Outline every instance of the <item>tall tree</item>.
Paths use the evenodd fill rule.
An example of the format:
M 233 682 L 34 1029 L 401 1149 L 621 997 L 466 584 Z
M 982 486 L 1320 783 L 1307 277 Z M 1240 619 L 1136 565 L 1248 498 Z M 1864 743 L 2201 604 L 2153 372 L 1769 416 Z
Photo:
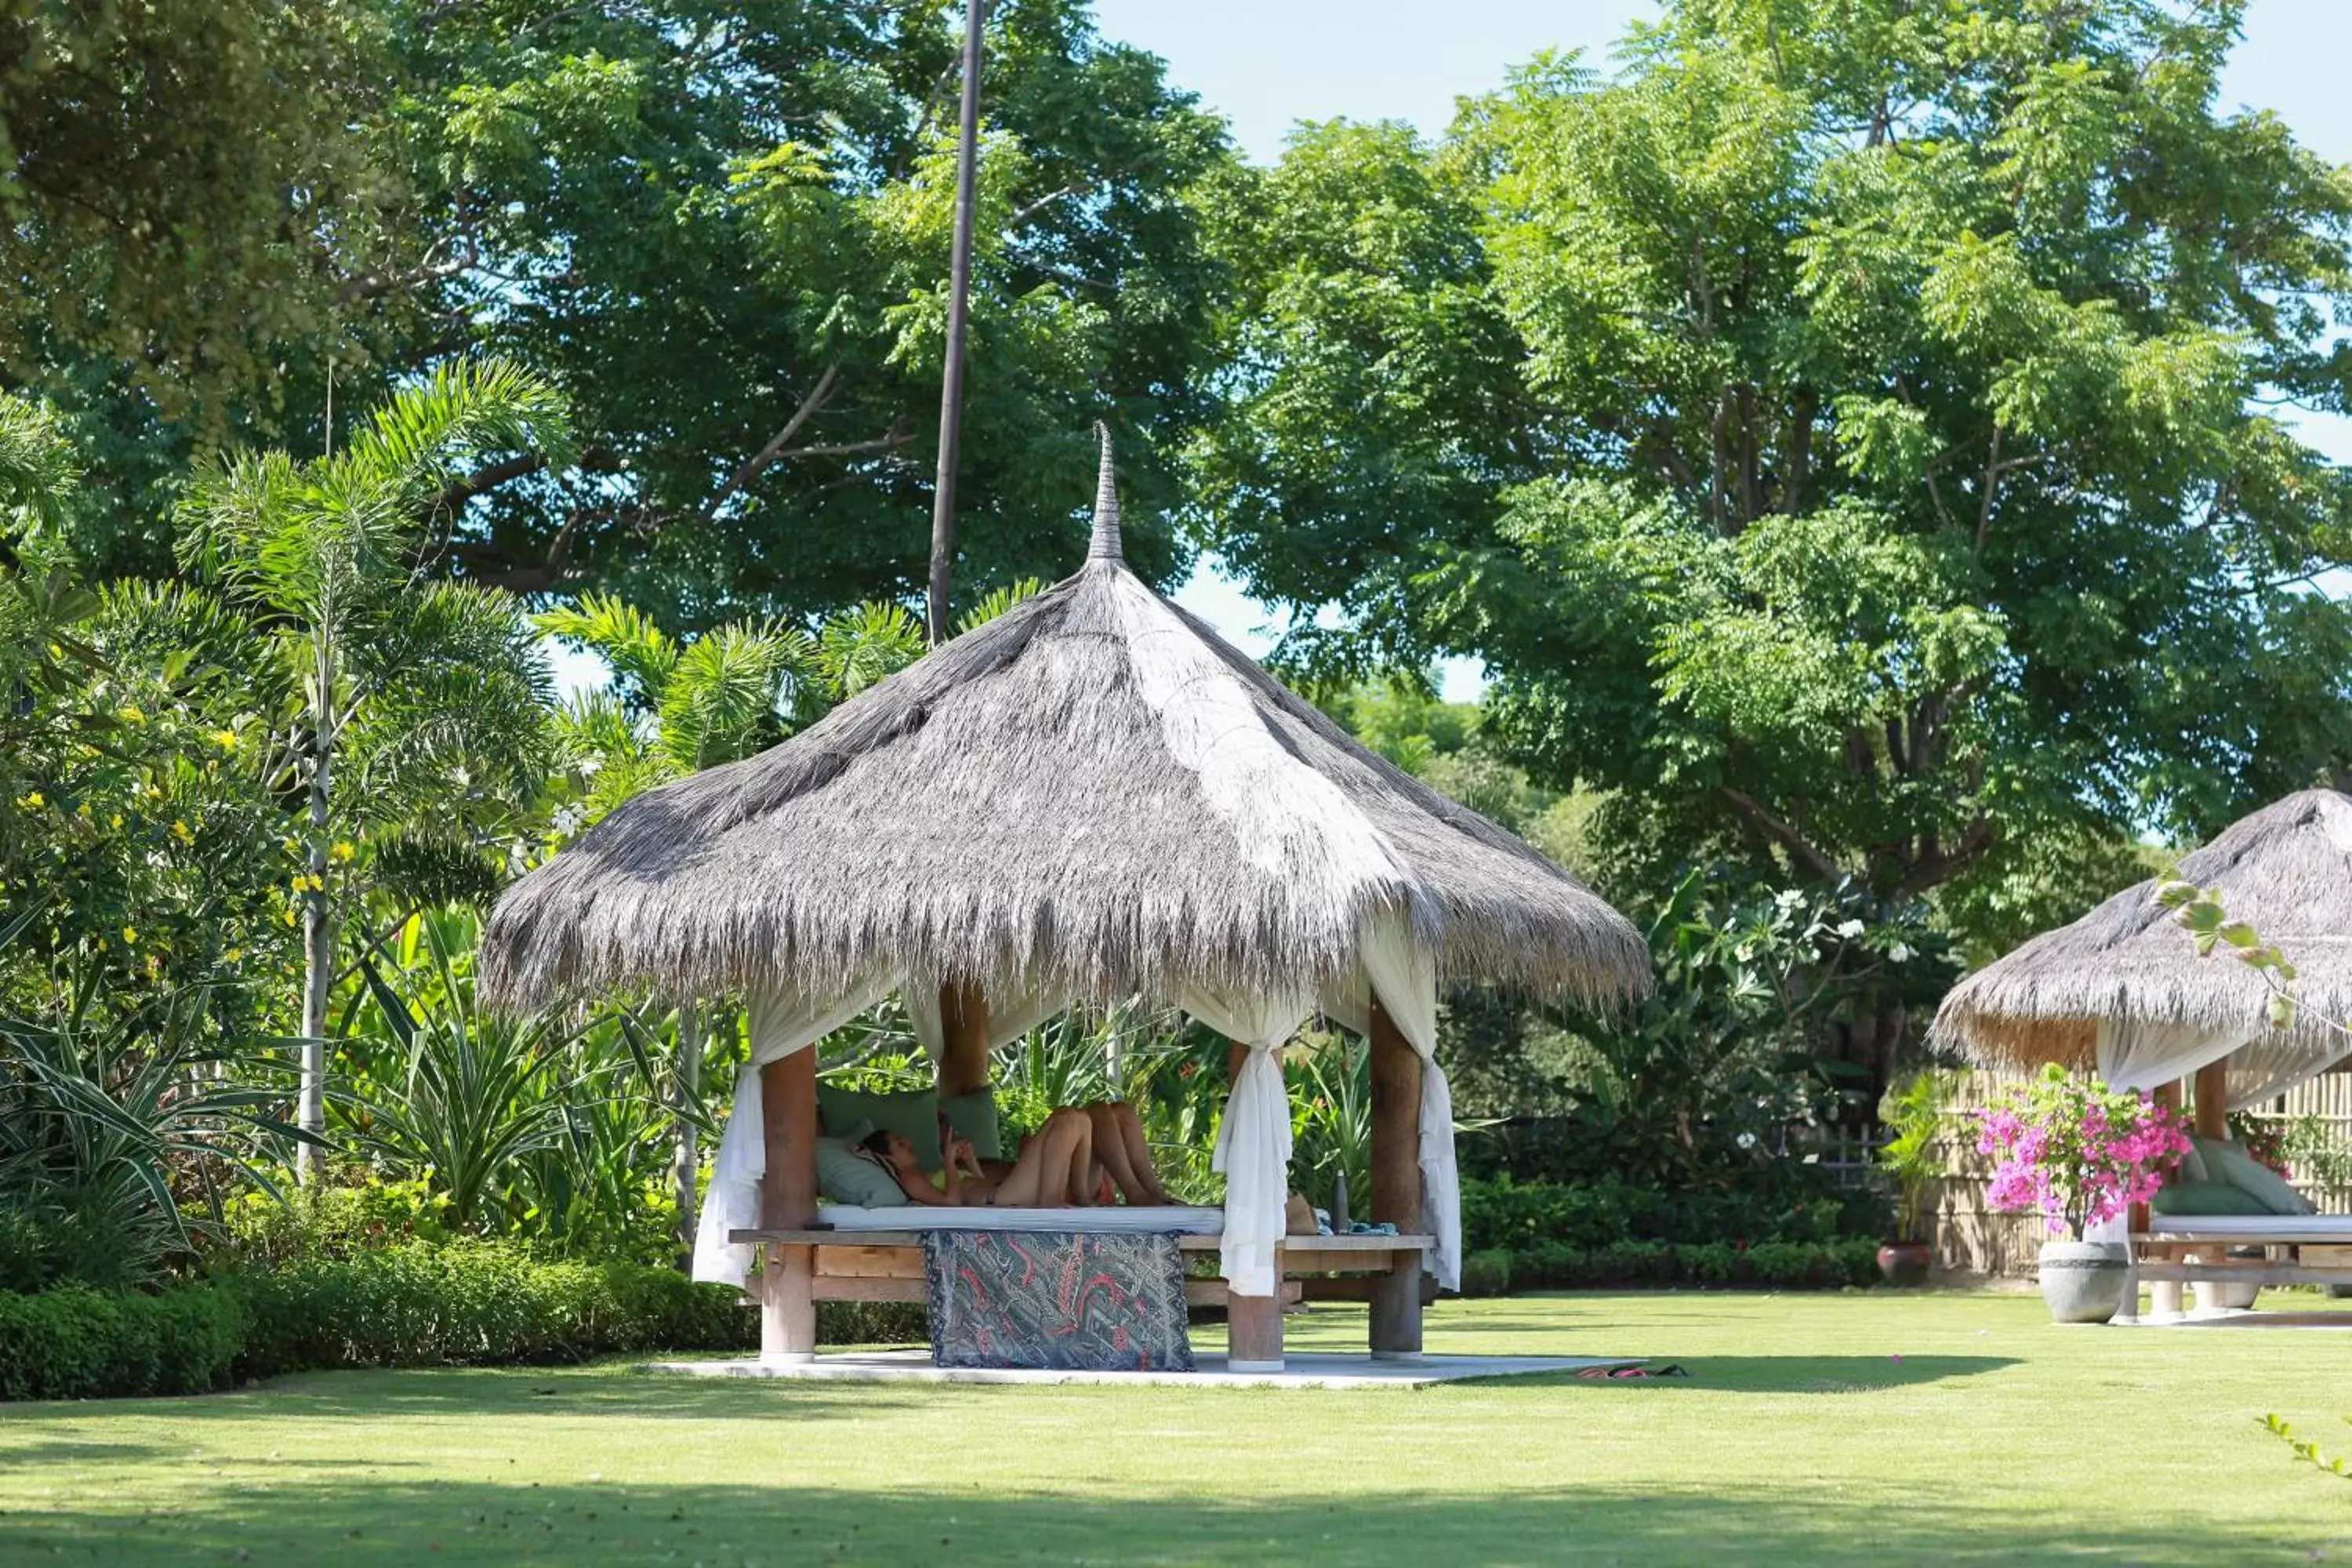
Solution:
M 524 591 L 604 587 L 683 630 L 768 613 L 797 619 L 846 603 L 919 593 L 924 582 L 955 180 L 958 16 L 919 0 L 575 5 L 567 0 L 502 0 L 488 5 L 404 5 L 397 37 L 409 90 L 394 121 L 431 243 L 425 263 L 383 278 L 362 307 L 414 310 L 429 324 L 410 341 L 420 357 L 460 347 L 509 353 L 548 371 L 573 405 L 584 460 L 571 473 L 515 460 L 482 468 L 467 482 L 486 498 L 457 538 L 452 559 L 473 579 Z M 1221 123 L 1168 85 L 1156 58 L 1097 37 L 1082 0 L 1003 0 L 991 7 L 972 282 L 971 404 L 963 421 L 958 582 L 975 595 L 1025 574 L 1060 575 L 1076 557 L 1096 416 L 1139 433 L 1131 482 L 1142 518 L 1173 488 L 1153 448 L 1172 449 L 1206 407 L 1202 380 L 1216 279 L 1188 193 L 1229 161 Z M 1177 545 L 1146 523 L 1133 544 L 1139 565 L 1164 574 L 1179 563 Z
M 453 487 L 481 464 L 527 452 L 562 464 L 571 449 L 562 403 L 545 383 L 500 361 L 458 363 L 394 395 L 333 454 L 303 463 L 279 452 L 232 457 L 200 476 L 185 509 L 183 556 L 249 611 L 299 696 L 275 743 L 305 802 L 299 888 L 304 954 L 299 1126 L 323 1131 L 327 1013 L 339 927 L 335 887 L 367 829 L 412 821 L 429 807 L 440 824 L 531 800 L 547 763 L 547 670 L 531 626 L 506 594 L 429 579 L 431 557 L 446 535 Z M 299 1154 L 303 1178 L 316 1175 L 318 1151 L 306 1143 Z
M 1853 876 L 1889 901 L 1932 894 L 1964 930 L 2050 913 L 2051 875 L 2097 862 L 2054 890 L 2079 899 L 2140 831 L 2197 835 L 2245 805 L 2352 763 L 2352 616 L 2310 583 L 2352 556 L 2346 478 L 2281 423 L 2276 404 L 2342 408 L 2352 363 L 2330 322 L 2352 300 L 2352 185 L 2268 115 L 2218 112 L 2218 81 L 2243 6 L 2118 0 L 1947 7 L 1889 0 L 1676 0 L 1608 80 L 1565 58 L 1540 59 L 1432 150 L 1381 128 L 1323 127 L 1224 204 L 1225 248 L 1248 273 L 1234 331 L 1245 354 L 1226 423 L 1199 444 L 1200 535 L 1273 597 L 1342 601 L 1376 642 L 1482 654 L 1496 678 L 1488 730 L 1550 781 L 1614 790 L 1620 846 L 1666 858 L 1724 851 L 1820 884 Z
M 336 313 L 339 291 L 354 273 L 383 269 L 398 245 L 397 226 L 383 222 L 398 186 L 354 123 L 381 119 L 384 59 L 379 9 L 371 0 L 154 0 L 138 5 L 13 0 L 0 5 L 0 269 L 12 282 L 0 310 L 0 375 L 19 383 L 68 381 L 100 359 L 121 363 L 146 399 L 183 412 L 242 397 L 265 400 L 280 356 L 316 341 Z

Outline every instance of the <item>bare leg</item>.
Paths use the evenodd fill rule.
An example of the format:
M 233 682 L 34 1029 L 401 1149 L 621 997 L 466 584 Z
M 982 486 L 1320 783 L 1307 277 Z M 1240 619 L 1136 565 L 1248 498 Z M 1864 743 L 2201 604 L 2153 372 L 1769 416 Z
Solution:
M 1157 1178 L 1137 1112 L 1127 1102 L 1104 1102 L 1083 1108 L 1093 1126 L 1095 1159 L 1108 1170 L 1119 1191 L 1130 1205 L 1164 1205 L 1171 1201 Z
M 1012 1170 L 996 1187 L 993 1201 L 1002 1206 L 1068 1207 L 1084 1201 L 1083 1183 L 1093 1163 L 1093 1127 L 1087 1117 L 1073 1111 L 1056 1110 L 1035 1134 L 1026 1140 Z

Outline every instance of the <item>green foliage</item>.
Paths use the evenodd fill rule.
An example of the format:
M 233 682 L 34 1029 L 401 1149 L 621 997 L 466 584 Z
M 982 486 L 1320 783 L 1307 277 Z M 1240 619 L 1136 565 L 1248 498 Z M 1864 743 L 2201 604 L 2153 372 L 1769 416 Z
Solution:
M 1770 1199 L 1754 1192 L 1701 1194 L 1639 1186 L 1612 1179 L 1570 1185 L 1501 1179 L 1464 1181 L 1465 1293 L 1500 1293 L 1510 1289 L 1579 1288 L 1610 1285 L 1735 1285 L 1811 1289 L 1864 1285 L 1874 1281 L 1879 1211 L 1865 1196 L 1822 1194 L 1790 1203 Z M 1470 1260 L 1483 1258 L 1475 1287 Z
M 616 1352 L 749 1350 L 756 1337 L 756 1321 L 732 1289 L 695 1284 L 674 1270 L 623 1262 L 595 1263 L 541 1260 L 515 1247 L 469 1241 L 437 1247 L 411 1241 L 358 1250 L 346 1257 L 287 1258 L 266 1271 L 233 1272 L 147 1295 L 70 1287 L 31 1296 L 0 1292 L 0 1401 L 201 1393 L 237 1380 L 343 1367 L 573 1363 Z M 886 1321 L 831 1324 L 857 1332 L 893 1327 Z
M 398 1184 L 415 1183 L 433 1202 L 428 1229 L 512 1235 L 562 1251 L 667 1259 L 676 1212 L 664 1187 L 668 1132 L 677 1110 L 659 1103 L 652 1028 L 625 1010 L 580 1019 L 552 1013 L 512 1020 L 491 1016 L 476 1006 L 470 954 L 478 929 L 469 916 L 445 916 L 414 921 L 393 947 L 394 973 L 362 960 L 363 984 L 342 1018 L 341 1061 L 351 1081 L 334 1112 L 374 1172 Z M 698 1105 L 685 1111 L 696 1126 L 705 1126 Z
M 1848 879 L 1895 902 L 1930 894 L 1972 951 L 2076 911 L 2136 874 L 2129 847 L 2145 830 L 2201 837 L 2249 802 L 2309 784 L 2352 752 L 2340 682 L 2352 612 L 2302 584 L 2347 560 L 2347 481 L 2267 405 L 2335 406 L 2346 390 L 2328 305 L 2352 297 L 2352 187 L 2270 117 L 2217 108 L 2237 7 L 2179 10 L 2125 1 L 1992 11 L 1897 4 L 1748 6 L 1673 0 L 1606 79 L 1569 59 L 1540 58 L 1429 148 L 1397 126 L 1310 127 L 1275 167 L 1216 184 L 1213 232 L 1237 274 L 1226 410 L 1191 450 L 1199 536 L 1269 600 L 1341 606 L 1347 631 L 1305 630 L 1286 656 L 1311 671 L 1476 653 L 1495 678 L 1482 735 L 1548 786 L 1607 791 L 1601 861 L 1654 889 L 1675 865 L 1714 855 L 1825 889 Z M 1869 996 L 1855 1019 L 1886 1033 L 1894 1003 Z
M 236 1290 L 215 1284 L 184 1285 L 153 1295 L 69 1286 L 33 1295 L 0 1290 L 0 1401 L 79 1399 L 203 1393 L 226 1383 L 247 1338 L 250 1320 L 246 1302 Z
M 1867 988 L 1932 997 L 1949 973 L 1920 906 L 1883 908 L 1851 885 L 1825 895 L 1801 888 L 1770 892 L 1734 878 L 1693 871 L 1651 922 L 1648 936 L 1657 976 L 1654 994 L 1628 1009 L 1565 1018 L 1567 1039 L 1559 1089 L 1565 1100 L 1556 1174 L 1581 1176 L 1609 1172 L 1670 1188 L 1725 1190 L 1764 1182 L 1788 1159 L 1791 1136 L 1829 1120 L 1853 1120 L 1848 1100 L 1866 1081 L 1818 1049 L 1824 1028 L 1853 994 Z
M 1461 1268 L 1461 1293 L 1466 1297 L 1491 1297 L 1509 1294 L 1513 1276 L 1513 1256 L 1507 1249 L 1490 1247 L 1469 1253 L 1463 1258 Z
M 1951 1070 L 1927 1067 L 1887 1092 L 1879 1108 L 1878 1120 L 1888 1137 L 1879 1151 L 1879 1161 L 1896 1188 L 1896 1238 L 1907 1240 L 1927 1240 L 1923 1208 L 1929 1184 L 1944 1173 L 1947 1152 L 1937 1146 L 1945 1112 L 1957 1081 Z
M 330 331 L 344 279 L 393 259 L 395 184 L 352 124 L 383 101 L 380 7 L 350 0 L 207 0 L 204 5 L 96 5 L 21 0 L 0 24 L 0 163 L 17 173 L 0 185 L 0 267 L 13 282 L 0 317 L 0 358 L 13 381 L 76 355 L 108 356 L 130 367 L 144 397 L 176 406 L 244 397 L 265 402 L 285 351 Z
M 37 1290 L 65 1281 L 114 1289 L 150 1283 L 194 1249 L 195 1231 L 215 1217 L 224 1193 L 248 1185 L 268 1193 L 274 1141 L 293 1133 L 275 1114 L 281 1099 L 268 1064 L 251 1051 L 225 1051 L 211 1041 L 204 991 L 177 992 L 119 1012 L 96 1005 L 100 972 L 63 975 L 47 1012 L 0 1014 L 0 1290 Z M 183 1194 L 205 1199 L 195 1216 L 184 1208 Z
M 410 1243 L 362 1252 L 346 1258 L 296 1261 L 263 1272 L 228 1277 L 252 1317 L 236 1367 L 239 1376 L 266 1376 L 294 1370 L 351 1366 L 573 1362 L 616 1351 L 746 1349 L 756 1326 L 732 1289 L 695 1284 L 675 1270 L 629 1263 L 542 1260 L 514 1246 L 460 1240 L 443 1247 Z
M 469 575 L 530 592 L 577 582 L 624 594 L 676 631 L 767 615 L 796 622 L 845 603 L 909 598 L 923 584 L 954 176 L 954 71 L 961 16 L 940 7 L 749 4 L 719 20 L 676 0 L 621 8 L 527 0 L 486 10 L 394 0 L 401 91 L 383 128 L 431 263 L 386 278 L 378 298 L 397 306 L 394 362 L 446 351 L 447 335 L 542 366 L 572 397 L 583 441 L 579 468 L 499 473 L 460 530 L 453 555 Z M 1156 58 L 1097 37 L 1081 0 L 1013 0 L 990 16 L 970 372 L 960 483 L 960 605 L 1027 574 L 1057 580 L 1078 561 L 1096 416 L 1127 432 L 1131 558 L 1156 578 L 1179 564 L 1178 547 L 1151 523 L 1173 489 L 1164 459 L 1205 410 L 1209 310 L 1219 281 L 1190 191 L 1229 163 L 1221 123 L 1168 84 Z
M 2315 1441 L 2304 1439 L 2287 1421 L 2273 1411 L 2259 1420 L 2263 1429 L 2287 1446 L 2298 1462 L 2307 1463 L 2318 1469 L 2340 1479 L 2352 1479 L 2352 1461 L 2342 1455 L 2329 1456 L 2323 1454 Z M 2352 1417 L 2346 1417 L 2347 1425 L 2352 1425 Z

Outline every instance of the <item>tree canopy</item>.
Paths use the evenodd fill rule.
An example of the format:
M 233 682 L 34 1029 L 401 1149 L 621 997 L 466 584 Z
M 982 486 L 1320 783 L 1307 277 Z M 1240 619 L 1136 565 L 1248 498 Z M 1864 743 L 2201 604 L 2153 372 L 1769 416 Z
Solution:
M 1430 147 L 1396 126 L 1316 126 L 1222 205 L 1219 234 L 1238 271 L 1227 409 L 1193 451 L 1200 533 L 1264 595 L 1353 611 L 1349 648 L 1477 652 L 1496 677 L 1486 726 L 1541 777 L 1612 790 L 1620 848 L 1679 859 L 1709 844 L 1824 883 L 1853 874 L 1888 900 L 1935 893 L 1964 927 L 2031 921 L 2118 871 L 2116 846 L 2147 830 L 2188 836 L 2352 760 L 2347 613 L 2311 583 L 2347 559 L 2347 479 L 2283 422 L 2277 405 L 2342 408 L 2347 364 L 2332 323 L 2347 295 L 2352 184 L 2265 114 L 2220 112 L 2216 88 L 2242 5 L 1918 7 L 1894 0 L 1679 0 L 1607 79 L 1571 58 L 1539 58 Z

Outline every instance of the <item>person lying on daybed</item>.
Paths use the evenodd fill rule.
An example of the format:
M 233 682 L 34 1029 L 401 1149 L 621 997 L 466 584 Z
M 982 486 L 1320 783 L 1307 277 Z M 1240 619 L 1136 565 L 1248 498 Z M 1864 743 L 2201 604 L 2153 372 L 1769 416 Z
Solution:
M 941 1206 L 1064 1207 L 1108 1205 L 1121 1194 L 1131 1204 L 1167 1205 L 1169 1198 L 1158 1183 L 1139 1121 L 1130 1105 L 1113 1102 L 1055 1110 L 1036 1131 L 1024 1139 L 1016 1159 L 1011 1163 L 978 1161 L 970 1142 L 960 1135 L 950 1138 L 948 1161 L 938 1184 L 923 1170 L 916 1149 L 903 1134 L 887 1130 L 871 1132 L 857 1144 L 857 1153 L 889 1174 L 907 1203 Z

